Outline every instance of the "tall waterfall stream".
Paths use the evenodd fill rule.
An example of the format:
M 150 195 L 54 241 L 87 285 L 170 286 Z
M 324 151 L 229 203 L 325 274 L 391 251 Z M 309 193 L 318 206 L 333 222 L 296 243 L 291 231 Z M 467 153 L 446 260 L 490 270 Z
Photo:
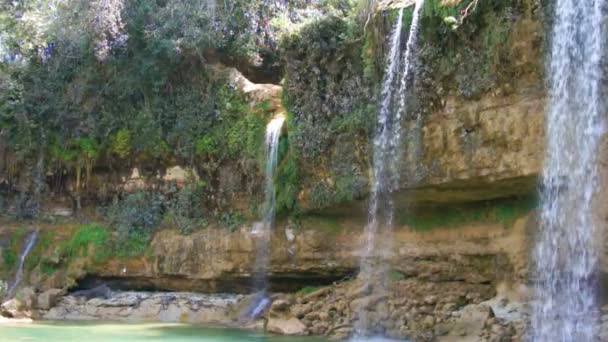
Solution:
M 531 340 L 542 342 L 592 341 L 594 337 L 594 324 L 598 318 L 597 314 L 595 274 L 598 257 L 596 242 L 596 229 L 592 215 L 592 200 L 597 184 L 597 160 L 599 140 L 604 130 L 603 123 L 600 89 L 602 74 L 600 63 L 605 38 L 601 28 L 603 0 L 557 0 L 555 4 L 555 14 L 550 47 L 548 67 L 549 100 L 546 118 L 546 134 L 547 140 L 545 162 L 542 177 L 540 234 L 533 255 L 537 275 L 536 290 L 536 300 L 533 307 Z
M 419 22 L 424 0 L 416 0 L 404 55 L 401 50 L 401 38 L 403 15 L 403 9 L 400 10 L 389 40 L 390 44 L 382 86 L 376 130 L 373 142 L 373 169 L 370 200 L 368 206 L 368 222 L 365 228 L 364 238 L 365 238 L 360 267 L 360 278 L 366 288 L 375 293 L 381 293 L 387 291 L 388 266 L 381 260 L 389 256 L 391 252 L 390 239 L 393 223 L 393 203 L 392 192 L 398 189 L 400 176 L 399 164 L 400 158 L 402 130 L 401 121 L 402 115 L 406 108 L 407 84 L 412 71 L 412 66 L 416 56 Z M 370 323 L 364 308 L 357 308 L 359 317 L 356 328 L 356 335 L 363 336 L 371 334 Z M 396 83 L 399 74 L 402 78 Z
M 256 256 L 254 272 L 254 289 L 258 294 L 248 311 L 248 317 L 256 317 L 263 311 L 270 302 L 266 295 L 267 281 L 267 270 L 270 258 L 270 246 L 271 234 L 275 216 L 275 208 L 276 196 L 274 182 L 274 176 L 277 165 L 279 140 L 285 117 L 281 115 L 274 118 L 267 124 L 265 139 L 266 156 L 265 177 L 265 199 L 263 211 L 263 220 L 255 224 L 253 228 L 253 233 L 256 237 Z

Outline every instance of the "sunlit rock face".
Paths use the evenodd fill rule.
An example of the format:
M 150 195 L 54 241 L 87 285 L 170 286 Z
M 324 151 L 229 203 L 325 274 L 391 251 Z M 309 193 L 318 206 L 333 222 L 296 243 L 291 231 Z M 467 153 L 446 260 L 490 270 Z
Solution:
M 519 94 L 502 98 L 489 98 L 476 101 L 464 101 L 451 98 L 447 99 L 445 110 L 430 115 L 422 128 L 422 151 L 421 163 L 414 166 L 413 201 L 442 203 L 474 201 L 528 194 L 534 192 L 537 176 L 542 166 L 543 130 L 543 100 L 540 93 L 535 95 Z
M 43 314 L 44 319 L 57 320 L 90 320 L 113 321 L 149 321 L 218 324 L 230 325 L 237 316 L 239 306 L 248 299 L 242 296 L 208 296 L 191 293 L 159 293 L 137 292 L 113 292 L 106 298 L 90 298 L 74 296 L 65 296 L 54 307 Z
M 547 97 L 542 75 L 543 23 L 539 1 L 524 1 L 500 14 L 481 6 L 479 16 L 470 16 L 471 24 L 456 32 L 426 26 L 438 17 L 422 17 L 418 82 L 413 85 L 419 101 L 408 101 L 408 115 L 403 118 L 404 132 L 400 181 L 395 192 L 395 233 L 390 237 L 379 235 L 380 244 L 390 241 L 393 253 L 374 252 L 369 255 L 388 266 L 390 293 L 377 295 L 354 279 L 359 267 L 370 185 L 373 127 L 377 89 L 382 75 L 374 74 L 375 62 L 382 61 L 387 49 L 387 29 L 395 22 L 395 9 L 371 17 L 367 28 L 368 38 L 348 39 L 349 27 L 343 18 L 323 18 L 287 39 L 281 46 L 280 74 L 254 79 L 241 70 L 216 63 L 204 66 L 211 79 L 221 80 L 244 96 L 246 103 L 235 103 L 265 120 L 283 114 L 286 118 L 277 164 L 276 184 L 278 217 L 271 236 L 267 270 L 268 287 L 272 303 L 260 315 L 268 320 L 266 329 L 277 333 L 323 335 L 344 339 L 354 334 L 360 306 L 370 319 L 370 333 L 413 341 L 521 340 L 529 320 L 527 313 L 530 245 L 539 227 L 535 203 L 519 206 L 536 192 L 546 144 L 544 115 Z M 93 249 L 72 258 L 57 253 L 63 241 L 69 240 L 81 222 L 71 221 L 89 211 L 76 211 L 68 195 L 50 193 L 45 210 L 53 220 L 42 223 L 42 231 L 53 231 L 50 244 L 35 256 L 45 263 L 30 265 L 25 278 L 42 295 L 50 288 L 81 290 L 105 283 L 116 290 L 250 293 L 255 271 L 255 241 L 250 224 L 257 219 L 264 196 L 264 160 L 240 155 L 211 162 L 209 156 L 200 157 L 194 164 L 166 155 L 152 163 L 135 157 L 108 165 L 102 160 L 96 165 L 82 206 L 103 207 L 114 198 L 140 191 L 162 191 L 180 187 L 192 180 L 205 183 L 205 217 L 232 211 L 243 213 L 245 220 L 227 228 L 212 220 L 185 236 L 168 220 L 154 230 L 144 255 L 133 257 L 111 257 L 96 264 Z M 240 304 L 207 316 L 190 298 L 147 295 L 132 301 L 130 297 L 121 301 L 68 299 L 58 305 L 55 318 L 116 317 L 129 320 L 129 312 L 142 303 L 152 311 L 136 313 L 130 318 L 196 322 L 223 322 L 242 310 Z M 8 134 L 0 129 L 0 169 L 12 164 L 4 143 Z M 606 185 L 606 143 L 600 153 L 600 184 Z M 22 223 L 10 223 L 0 234 L 7 242 Z M 597 209 L 595 220 L 606 225 L 604 207 Z M 411 5 L 412 1 L 387 1 L 389 8 Z M 485 46 L 487 38 L 494 38 L 500 37 L 500 48 Z M 281 85 L 254 83 L 286 77 Z M 11 205 L 13 199 L 0 197 L 0 208 Z M 67 189 L 74 189 L 72 174 L 66 176 Z M 44 298 L 44 310 L 59 302 Z M 99 222 L 112 233 L 111 223 Z M 446 36 L 428 36 L 439 30 Z M 0 241 L 0 250 L 9 245 Z
M 543 80 L 543 58 L 544 25 L 541 8 L 531 1 L 527 1 L 510 15 L 500 33 L 491 31 L 492 25 L 485 26 L 474 33 L 452 43 L 456 60 L 445 61 L 440 49 L 425 30 L 428 12 L 423 13 L 417 74 L 407 106 L 407 113 L 402 119 L 403 128 L 400 187 L 403 191 L 420 190 L 419 196 L 405 195 L 413 202 L 449 203 L 507 197 L 535 192 L 543 158 L 544 138 L 545 87 Z M 296 123 L 290 135 L 292 145 L 297 147 L 301 167 L 298 205 L 306 210 L 315 210 L 369 196 L 372 147 L 369 142 L 374 128 L 360 122 L 374 122 L 375 113 L 360 99 L 374 98 L 378 94 L 381 75 L 371 82 L 361 65 L 369 68 L 367 57 L 376 61 L 375 70 L 382 70 L 383 59 L 388 53 L 390 28 L 398 11 L 388 11 L 393 15 L 379 16 L 369 26 L 371 39 L 366 44 L 361 62 L 352 57 L 354 48 L 346 42 L 328 42 L 328 53 L 345 63 L 335 63 L 315 54 L 302 53 L 309 45 L 306 37 L 290 40 L 284 48 L 286 78 L 284 85 Z M 323 39 L 325 26 L 340 29 L 338 24 L 328 20 L 306 34 Z M 490 62 L 478 56 L 467 57 L 467 45 L 484 46 L 482 56 L 491 55 Z M 480 40 L 487 35 L 501 34 L 500 46 L 486 46 Z M 352 130 L 339 130 L 327 135 L 323 127 L 340 127 L 341 122 L 356 127 Z M 389 8 L 399 2 L 386 2 Z

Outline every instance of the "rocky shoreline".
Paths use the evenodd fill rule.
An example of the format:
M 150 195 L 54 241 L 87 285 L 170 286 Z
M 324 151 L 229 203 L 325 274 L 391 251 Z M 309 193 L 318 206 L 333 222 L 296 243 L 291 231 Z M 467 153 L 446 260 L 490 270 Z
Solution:
M 50 148 L 24 150 L 12 130 L 0 127 L 0 299 L 9 294 L 8 284 L 18 284 L 13 298 L 0 303 L 0 325 L 45 320 L 72 320 L 138 322 L 177 322 L 253 329 L 281 335 L 323 336 L 337 341 L 352 337 L 365 314 L 368 333 L 412 341 L 467 342 L 529 341 L 531 286 L 538 280 L 530 263 L 532 247 L 539 232 L 537 195 L 546 144 L 545 119 L 547 91 L 544 79 L 545 28 L 551 21 L 552 6 L 536 0 L 511 2 L 487 2 L 457 30 L 446 28 L 443 11 L 426 13 L 417 74 L 412 93 L 418 95 L 401 121 L 407 132 L 401 153 L 400 180 L 393 191 L 395 216 L 389 236 L 376 236 L 380 246 L 391 246 L 391 252 L 374 255 L 389 272 L 388 287 L 365 286 L 355 278 L 362 260 L 373 159 L 373 145 L 369 142 L 386 51 L 386 40 L 397 8 L 413 1 L 385 1 L 355 37 L 350 19 L 332 15 L 304 26 L 278 46 L 270 80 L 251 71 L 252 65 L 211 55 L 201 59 L 183 50 L 161 93 L 125 96 L 122 106 L 113 106 L 124 89 L 117 88 L 106 97 L 69 89 L 105 89 L 116 83 L 111 74 L 130 75 L 131 69 L 105 70 L 106 63 L 94 63 L 50 88 L 66 90 L 52 95 L 58 99 L 73 98 L 59 107 L 45 109 L 45 113 L 64 113 L 66 107 L 83 114 L 53 128 L 46 119 L 31 126 L 45 128 L 41 144 Z M 279 140 L 279 153 L 275 175 L 277 215 L 269 242 L 268 305 L 254 320 L 242 315 L 257 300 L 250 287 L 256 272 L 256 238 L 250 229 L 259 219 L 264 192 L 263 128 L 268 118 L 278 115 L 288 117 Z M 604 247 L 599 259 L 598 288 L 605 288 L 608 269 L 608 243 L 604 234 L 596 239 Z M 601 143 L 598 188 L 608 189 L 608 138 Z M 596 225 L 605 231 L 607 219 L 605 190 L 598 192 Z M 597 341 L 608 341 L 608 309 L 605 305 L 597 335 Z M 28 256 L 23 252 L 28 232 L 41 233 Z M 28 108 L 36 108 L 44 97 L 28 96 Z M 110 128 L 97 125 L 110 118 L 119 117 Z M 132 85 L 165 78 L 134 78 Z M 161 58 L 142 65 L 167 65 Z M 23 282 L 12 281 L 23 271 Z M 190 77 L 194 69 L 205 77 Z
M 115 291 L 103 288 L 69 293 L 53 288 L 37 295 L 30 287 L 20 290 L 15 298 L 4 302 L 0 307 L 0 324 L 26 324 L 38 321 L 88 321 L 136 323 L 181 323 L 255 330 L 278 335 L 321 336 L 334 340 L 345 340 L 353 336 L 359 313 L 356 309 L 363 307 L 366 315 L 373 323 L 369 328 L 370 333 L 397 339 L 417 341 L 458 342 L 504 342 L 527 341 L 530 321 L 530 301 L 526 296 L 529 291 L 525 286 L 515 289 L 501 286 L 480 291 L 480 286 L 464 286 L 457 284 L 424 285 L 410 280 L 392 281 L 387 293 L 379 294 L 361 285 L 360 281 L 352 280 L 321 288 L 309 293 L 275 293 L 270 295 L 270 301 L 265 310 L 254 320 L 242 315 L 255 299 L 256 295 L 210 294 L 180 292 Z M 608 305 L 602 308 L 602 318 L 598 325 L 597 341 L 608 341 Z
M 379 294 L 353 280 L 317 289 L 310 293 L 272 294 L 270 305 L 255 319 L 244 317 L 243 313 L 254 299 L 255 295 L 204 294 L 181 292 L 114 291 L 101 287 L 96 289 L 65 294 L 61 290 L 52 289 L 36 296 L 33 290 L 26 288 L 20 291 L 16 298 L 6 302 L 1 306 L 0 312 L 7 322 L 28 322 L 30 318 L 55 321 L 74 321 L 163 322 L 196 324 L 254 329 L 274 334 L 323 336 L 341 341 L 352 336 L 359 317 L 356 308 L 363 307 L 373 325 L 368 327 L 370 332 L 393 338 L 425 341 L 523 341 L 527 321 L 526 306 L 509 298 L 509 294 L 496 294 L 493 288 L 484 285 L 440 284 L 431 285 L 409 280 L 392 282 L 388 293 Z
M 96 250 L 91 248 L 63 271 L 57 271 L 47 278 L 39 268 L 30 273 L 30 287 L 21 288 L 12 300 L 2 306 L 2 316 L 48 320 L 72 320 L 138 322 L 175 322 L 254 329 L 280 335 L 322 336 L 332 339 L 347 339 L 354 334 L 362 307 L 370 323 L 369 333 L 415 341 L 523 341 L 527 319 L 525 303 L 529 297 L 525 284 L 527 269 L 525 245 L 533 215 L 524 214 L 508 224 L 464 222 L 459 227 L 441 227 L 425 232 L 416 232 L 404 227 L 395 230 L 392 242 L 396 252 L 383 262 L 390 267 L 387 293 L 363 285 L 352 276 L 339 280 L 332 280 L 355 269 L 358 261 L 359 241 L 351 236 L 356 222 L 339 219 L 331 231 L 320 226 L 324 221 L 303 221 L 308 228 L 294 230 L 292 240 L 285 237 L 290 226 L 280 222 L 274 231 L 270 272 L 269 305 L 256 320 L 244 320 L 242 314 L 256 298 L 250 291 L 230 291 L 248 288 L 251 280 L 251 238 L 245 229 L 229 232 L 213 230 L 183 236 L 171 230 L 156 233 L 147 258 L 111 259 L 103 263 L 91 262 Z M 60 244 L 72 232 L 64 227 L 51 246 Z M 55 247 L 41 252 L 43 258 L 52 259 Z M 60 231 L 55 225 L 43 229 Z

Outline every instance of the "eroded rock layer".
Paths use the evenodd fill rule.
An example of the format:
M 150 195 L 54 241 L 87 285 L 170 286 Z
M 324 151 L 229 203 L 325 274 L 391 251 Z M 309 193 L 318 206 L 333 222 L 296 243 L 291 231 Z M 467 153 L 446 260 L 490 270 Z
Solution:
M 534 277 L 527 258 L 537 230 L 535 195 L 543 160 L 545 94 L 541 74 L 546 6 L 536 0 L 482 4 L 456 31 L 446 27 L 439 7 L 426 7 L 421 24 L 420 50 L 412 96 L 403 123 L 405 132 L 400 190 L 395 192 L 395 229 L 392 237 L 379 236 L 387 248 L 373 256 L 390 266 L 389 293 L 376 293 L 357 282 L 370 176 L 370 135 L 375 117 L 377 85 L 380 78 L 388 30 L 396 11 L 388 9 L 370 16 L 368 25 L 353 39 L 349 21 L 336 14 L 303 25 L 285 37 L 278 48 L 283 84 L 254 84 L 236 69 L 219 64 L 219 57 L 200 67 L 205 80 L 190 80 L 204 98 L 214 98 L 211 113 L 213 136 L 206 133 L 190 146 L 197 152 L 187 158 L 162 146 L 163 154 L 153 156 L 121 145 L 117 132 L 110 137 L 114 147 L 88 167 L 48 167 L 39 208 L 28 197 L 36 187 L 34 157 L 17 164 L 4 129 L 0 131 L 0 207 L 10 215 L 0 221 L 0 294 L 9 286 L 14 272 L 12 264 L 28 230 L 39 230 L 40 237 L 25 263 L 24 289 L 0 311 L 5 316 L 21 317 L 21 313 L 53 319 L 159 320 L 244 326 L 238 315 L 251 298 L 256 238 L 250 231 L 259 217 L 262 198 L 262 129 L 269 118 L 280 113 L 288 118 L 279 141 L 279 159 L 276 177 L 278 219 L 273 231 L 268 275 L 271 304 L 252 325 L 277 334 L 349 337 L 360 317 L 354 308 L 364 307 L 373 332 L 420 341 L 523 341 L 528 322 L 529 286 Z M 76 296 L 78 292 L 106 285 L 112 295 Z M 597 221 L 604 227 L 606 222 L 601 200 L 606 191 L 599 193 Z M 40 209 L 34 221 L 19 213 L 30 207 Z M 601 158 L 601 186 L 606 185 L 606 158 Z M 388 1 L 389 8 L 409 4 Z M 18 172 L 18 165 L 29 165 L 26 172 Z M 256 79 L 277 80 L 276 75 Z

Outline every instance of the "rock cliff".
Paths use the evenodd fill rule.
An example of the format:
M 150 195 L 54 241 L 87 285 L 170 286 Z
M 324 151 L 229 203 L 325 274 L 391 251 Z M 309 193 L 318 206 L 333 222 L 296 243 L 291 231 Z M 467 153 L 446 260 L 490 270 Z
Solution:
M 373 255 L 390 266 L 390 293 L 375 296 L 357 281 L 370 175 L 370 144 L 387 35 L 395 16 L 393 3 L 373 15 L 354 39 L 348 21 L 335 13 L 299 27 L 285 36 L 278 48 L 283 79 L 280 85 L 251 83 L 239 70 L 217 63 L 204 66 L 206 81 L 196 80 L 205 96 L 216 96 L 212 128 L 218 135 L 201 137 L 195 144 L 196 154 L 188 159 L 171 152 L 154 157 L 136 150 L 120 155 L 120 148 L 97 161 L 84 182 L 73 169 L 46 171 L 47 192 L 41 194 L 41 215 L 33 221 L 17 221 L 17 214 L 25 205 L 20 194 L 31 192 L 34 169 L 21 174 L 9 167 L 16 156 L 3 142 L 5 135 L 0 128 L 0 206 L 15 214 L 0 221 L 1 280 L 11 281 L 15 254 L 23 244 L 24 230 L 39 229 L 42 237 L 25 264 L 28 284 L 37 292 L 82 290 L 104 284 L 121 293 L 117 299 L 62 299 L 54 310 L 50 305 L 36 305 L 47 318 L 148 319 L 213 323 L 234 322 L 239 304 L 223 302 L 215 313 L 200 312 L 199 306 L 218 304 L 207 298 L 192 300 L 193 292 L 210 294 L 235 293 L 240 301 L 251 291 L 256 243 L 250 229 L 259 217 L 262 188 L 263 123 L 279 112 L 288 118 L 280 143 L 278 172 L 276 177 L 278 216 L 273 232 L 268 276 L 273 303 L 263 314 L 266 329 L 275 333 L 325 335 L 342 339 L 352 334 L 360 306 L 371 314 L 372 330 L 418 341 L 522 340 L 526 325 L 526 303 L 530 294 L 528 256 L 537 226 L 535 194 L 543 160 L 545 99 L 542 66 L 546 6 L 535 0 L 486 2 L 455 32 L 443 24 L 442 6 L 428 5 L 422 18 L 421 45 L 413 91 L 403 123 L 405 133 L 401 185 L 396 193 L 395 230 L 389 242 L 393 253 Z M 171 299 L 145 291 L 172 292 Z M 129 309 L 146 306 L 133 316 Z M 163 318 L 163 305 L 172 307 Z

